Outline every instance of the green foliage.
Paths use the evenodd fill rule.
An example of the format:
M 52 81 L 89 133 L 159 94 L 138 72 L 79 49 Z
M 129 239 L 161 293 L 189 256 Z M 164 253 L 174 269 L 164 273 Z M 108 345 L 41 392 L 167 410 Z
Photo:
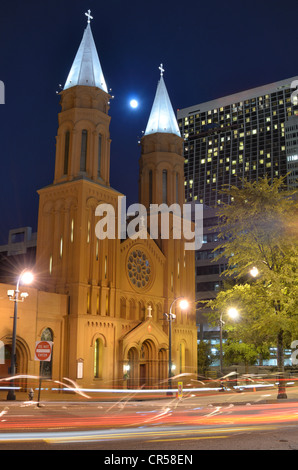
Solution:
M 230 341 L 224 345 L 224 359 L 225 363 L 230 364 L 236 364 L 243 363 L 246 365 L 254 365 L 259 358 L 265 359 L 269 358 L 270 353 L 269 348 L 267 344 L 257 346 L 254 344 Z
M 298 208 L 297 195 L 284 190 L 284 177 L 270 181 L 266 176 L 264 179 L 251 183 L 244 180 L 242 188 L 233 187 L 222 192 L 231 197 L 231 202 L 219 208 L 220 221 L 219 226 L 220 232 L 219 237 L 228 265 L 223 275 L 228 282 L 224 283 L 224 288 L 215 299 L 206 304 L 213 309 L 209 319 L 214 322 L 218 319 L 221 311 L 226 322 L 225 330 L 230 331 L 229 338 L 233 338 L 235 349 L 234 353 L 246 357 L 248 362 L 252 361 L 255 354 L 262 345 L 276 345 L 276 337 L 281 331 L 288 342 L 298 338 Z M 240 319 L 237 323 L 229 321 L 225 314 L 231 305 L 239 310 Z M 258 276 L 253 279 L 249 272 L 254 266 L 258 269 Z M 227 348 L 226 355 L 230 354 Z
M 211 350 L 211 346 L 210 342 L 200 341 L 198 345 L 198 373 L 202 375 L 205 375 L 213 361 L 213 358 Z

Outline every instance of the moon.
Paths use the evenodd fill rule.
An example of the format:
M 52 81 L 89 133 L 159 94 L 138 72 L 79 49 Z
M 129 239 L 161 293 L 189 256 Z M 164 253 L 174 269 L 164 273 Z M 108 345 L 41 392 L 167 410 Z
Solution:
M 136 99 L 132 99 L 130 102 L 131 109 L 132 108 L 134 109 L 137 108 L 139 104 L 137 100 Z

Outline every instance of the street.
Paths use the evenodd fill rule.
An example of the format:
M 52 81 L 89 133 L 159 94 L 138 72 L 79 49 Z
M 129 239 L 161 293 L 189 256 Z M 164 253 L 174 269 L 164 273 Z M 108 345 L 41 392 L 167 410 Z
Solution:
M 294 387 L 287 390 L 288 399 L 276 400 L 276 390 L 238 393 L 227 392 L 202 396 L 186 396 L 181 399 L 174 397 L 165 397 L 161 399 L 132 401 L 121 400 L 109 401 L 44 401 L 39 406 L 34 402 L 24 401 L 8 402 L 0 401 L 0 450 L 101 450 L 102 459 L 112 455 L 109 451 L 134 451 L 136 455 L 141 455 L 143 451 L 169 451 L 177 453 L 181 452 L 184 457 L 191 451 L 194 459 L 198 450 L 298 450 L 298 389 Z M 118 464 L 114 460 L 111 464 Z

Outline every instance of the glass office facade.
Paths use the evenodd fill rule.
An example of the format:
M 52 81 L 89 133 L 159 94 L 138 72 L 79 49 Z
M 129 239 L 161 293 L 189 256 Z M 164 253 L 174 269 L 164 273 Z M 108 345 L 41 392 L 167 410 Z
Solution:
M 241 178 L 245 178 L 251 181 L 256 180 L 266 174 L 271 178 L 286 175 L 288 166 L 286 149 L 287 145 L 285 128 L 289 118 L 298 117 L 298 105 L 292 102 L 291 97 L 293 90 L 290 85 L 297 77 L 286 80 L 187 108 L 178 111 L 178 121 L 182 137 L 184 138 L 185 176 L 185 201 L 197 201 L 212 207 L 224 201 L 223 197 L 220 191 L 224 185 L 234 185 L 239 186 Z

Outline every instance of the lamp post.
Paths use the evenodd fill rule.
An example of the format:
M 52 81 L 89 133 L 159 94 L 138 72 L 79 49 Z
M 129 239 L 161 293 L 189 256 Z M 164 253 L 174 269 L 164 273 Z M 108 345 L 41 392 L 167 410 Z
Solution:
M 17 282 L 15 291 L 9 289 L 7 293 L 10 300 L 14 302 L 13 332 L 12 339 L 11 364 L 10 373 L 12 379 L 10 383 L 10 388 L 7 395 L 7 400 L 14 400 L 16 399 L 14 387 L 14 378 L 16 371 L 16 334 L 17 322 L 18 302 L 23 302 L 28 295 L 27 293 L 20 293 L 19 288 L 20 283 L 29 284 L 33 281 L 33 277 L 32 273 L 24 269 L 19 276 Z
M 220 370 L 221 376 L 223 373 L 223 353 L 222 340 L 223 326 L 225 323 L 223 320 L 223 312 L 221 312 L 220 317 L 219 323 L 220 329 Z M 230 307 L 227 313 L 229 317 L 233 319 L 237 318 L 239 314 L 237 309 L 233 307 Z
M 168 389 L 172 389 L 172 379 L 171 381 L 172 373 L 172 320 L 176 318 L 176 315 L 172 313 L 172 308 L 175 302 L 179 301 L 180 299 L 180 308 L 184 310 L 187 309 L 189 304 L 187 300 L 182 296 L 183 297 L 178 297 L 172 301 L 171 305 L 170 306 L 169 314 L 165 313 L 168 319 L 169 323 L 169 352 L 168 373 Z
M 281 330 L 278 334 L 277 339 L 277 364 L 279 372 L 278 373 L 278 390 L 277 399 L 282 399 L 287 398 L 286 389 L 285 384 L 284 386 L 282 375 L 284 371 L 283 347 L 283 338 L 282 340 L 283 333 Z M 259 270 L 255 267 L 253 267 L 250 271 L 250 275 L 255 278 L 259 275 Z M 275 301 L 274 306 L 274 307 L 276 314 L 278 314 L 280 307 L 279 303 Z

